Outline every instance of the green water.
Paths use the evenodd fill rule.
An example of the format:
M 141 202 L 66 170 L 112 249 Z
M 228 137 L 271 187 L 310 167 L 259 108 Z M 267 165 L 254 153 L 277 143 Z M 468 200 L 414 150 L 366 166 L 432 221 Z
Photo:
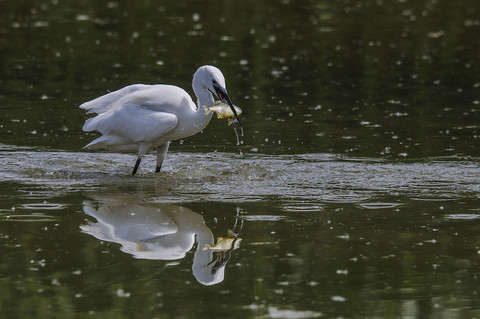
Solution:
M 478 1 L 202 1 L 178 2 L 156 1 L 0 1 L 0 318 L 480 318 L 479 280 L 480 272 L 480 6 Z M 191 91 L 192 73 L 202 64 L 214 64 L 223 71 L 232 101 L 241 107 L 245 134 L 239 147 L 227 122 L 213 119 L 203 133 L 172 144 L 161 174 L 154 174 L 155 155 L 147 154 L 136 177 L 130 176 L 136 155 L 86 151 L 81 148 L 98 135 L 80 130 L 88 116 L 77 105 L 131 83 L 171 83 Z M 211 249 L 219 236 L 235 241 L 235 249 L 219 252 Z

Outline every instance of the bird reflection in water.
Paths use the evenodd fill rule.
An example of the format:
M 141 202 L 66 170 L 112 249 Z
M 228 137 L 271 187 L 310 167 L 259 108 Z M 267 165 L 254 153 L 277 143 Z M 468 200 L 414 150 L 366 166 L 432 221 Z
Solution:
M 215 244 L 213 233 L 206 225 L 202 216 L 187 208 L 175 205 L 146 203 L 126 202 L 119 200 L 100 200 L 98 206 L 88 201 L 84 202 L 83 207 L 85 213 L 98 221 L 96 222 L 89 222 L 85 225 L 80 226 L 83 232 L 93 236 L 97 239 L 120 244 L 122 251 L 129 254 L 138 259 L 163 260 L 176 260 L 184 258 L 197 241 L 196 249 L 194 256 L 192 270 L 197 281 L 205 285 L 212 285 L 223 282 L 225 267 L 231 256 L 231 252 L 238 248 L 241 240 L 239 236 L 244 223 L 237 212 L 233 230 L 228 230 L 228 237 L 218 237 Z

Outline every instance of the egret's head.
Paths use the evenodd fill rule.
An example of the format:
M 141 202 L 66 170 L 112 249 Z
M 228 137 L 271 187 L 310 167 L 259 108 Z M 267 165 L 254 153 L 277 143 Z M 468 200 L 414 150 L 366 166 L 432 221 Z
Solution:
M 222 102 L 227 103 L 225 99 L 226 89 L 225 79 L 223 75 L 219 69 L 214 66 L 206 65 L 198 68 L 194 76 L 194 82 L 198 82 L 215 97 Z
M 199 80 L 206 89 L 222 102 L 229 105 L 237 120 L 241 128 L 241 123 L 230 99 L 226 89 L 225 79 L 221 71 L 215 66 L 206 65 L 198 68 L 194 76 L 194 82 Z

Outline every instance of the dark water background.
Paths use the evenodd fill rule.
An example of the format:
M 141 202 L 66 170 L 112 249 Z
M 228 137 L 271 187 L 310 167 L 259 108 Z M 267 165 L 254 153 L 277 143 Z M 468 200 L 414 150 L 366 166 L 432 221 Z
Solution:
M 480 317 L 480 155 L 480 3 L 474 0 L 454 1 L 184 1 L 0 1 L 0 256 L 0 317 L 13 318 L 463 318 Z M 244 137 L 240 147 L 226 122 L 213 119 L 203 133 L 172 144 L 162 174 L 153 174 L 154 156 L 148 154 L 137 177 L 128 175 L 136 158 L 133 154 L 90 153 L 81 149 L 97 135 L 80 131 L 87 116 L 77 105 L 131 83 L 171 83 L 190 91 L 193 71 L 202 64 L 216 64 L 224 73 L 232 101 L 243 109 Z M 226 254 L 202 249 L 217 237 L 227 236 L 229 229 L 240 233 L 240 247 Z

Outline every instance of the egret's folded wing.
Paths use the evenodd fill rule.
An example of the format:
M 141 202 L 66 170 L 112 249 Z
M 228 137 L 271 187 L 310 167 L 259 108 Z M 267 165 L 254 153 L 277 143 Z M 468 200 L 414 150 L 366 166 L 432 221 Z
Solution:
M 88 111 L 87 113 L 98 113 L 98 114 L 106 112 L 110 110 L 116 106 L 115 102 L 124 97 L 132 93 L 141 91 L 152 87 L 151 85 L 139 84 L 134 84 L 125 87 L 121 89 L 106 94 L 90 101 L 83 103 L 79 107 Z
M 177 116 L 171 113 L 165 112 L 160 112 L 152 110 L 136 103 L 134 104 L 124 104 L 115 108 L 114 110 L 100 114 L 86 121 L 83 127 L 83 131 L 89 131 L 96 130 L 105 135 L 116 136 L 129 139 L 133 142 L 153 142 L 166 134 L 172 130 L 177 126 L 178 122 Z

